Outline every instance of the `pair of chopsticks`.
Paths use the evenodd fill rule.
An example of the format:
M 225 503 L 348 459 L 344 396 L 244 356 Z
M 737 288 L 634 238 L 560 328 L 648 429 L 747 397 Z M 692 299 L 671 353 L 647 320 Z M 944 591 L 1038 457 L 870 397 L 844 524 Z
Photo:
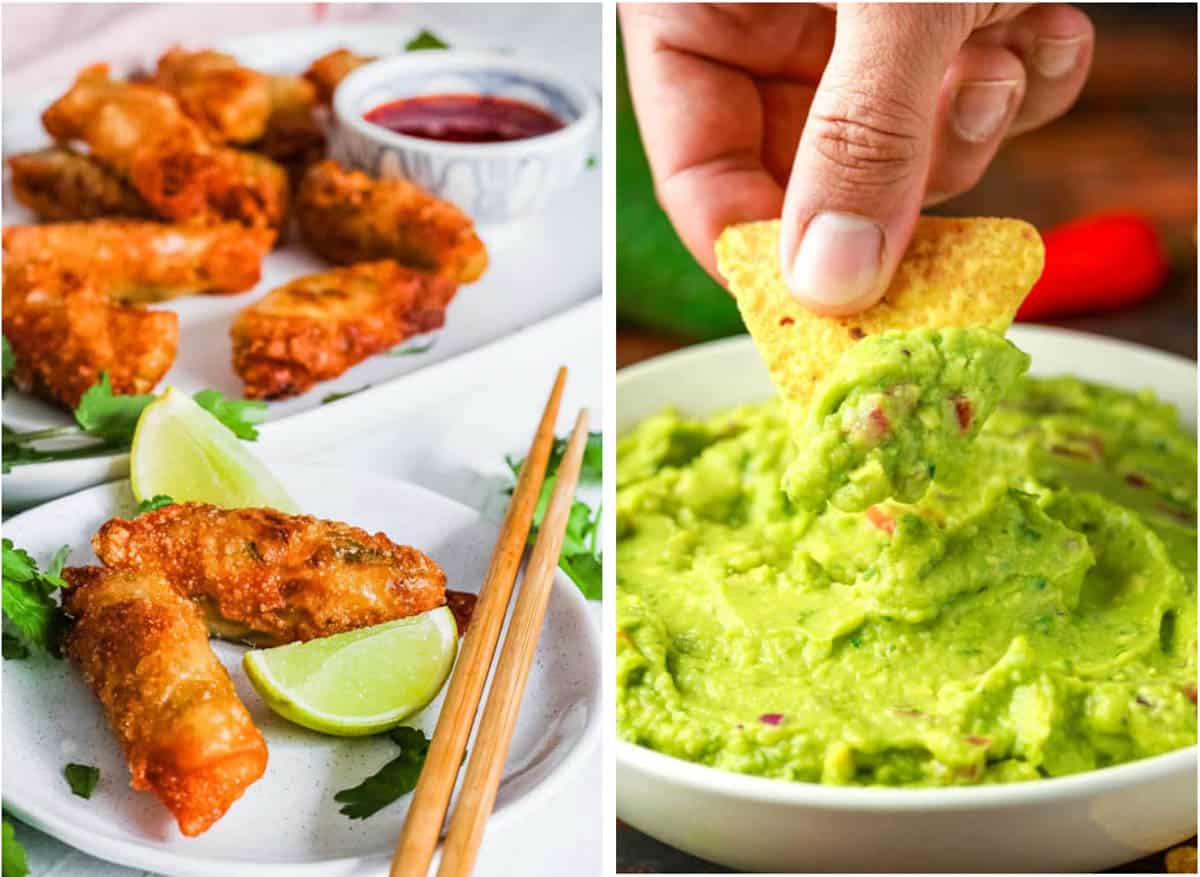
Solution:
M 510 501 L 470 625 L 466 633 L 416 789 L 391 864 L 390 877 L 425 877 L 434 853 L 510 599 L 554 441 L 554 430 L 567 370 L 560 368 Z M 437 877 L 465 877 L 471 872 L 495 798 L 540 633 L 587 440 L 587 409 L 580 411 L 557 472 L 557 479 L 517 599 L 456 806 L 447 833 Z

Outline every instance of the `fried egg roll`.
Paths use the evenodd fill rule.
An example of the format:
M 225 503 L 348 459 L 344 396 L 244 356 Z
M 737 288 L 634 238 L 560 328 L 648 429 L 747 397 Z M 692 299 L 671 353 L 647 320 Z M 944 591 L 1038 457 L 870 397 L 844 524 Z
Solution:
M 436 562 L 415 548 L 393 543 L 383 533 L 371 534 L 349 525 L 308 516 L 295 516 L 264 508 L 224 509 L 201 503 L 182 503 L 164 507 L 129 520 L 114 518 L 103 525 L 91 541 L 97 555 L 108 567 L 159 572 L 197 606 L 209 630 L 215 635 L 264 647 L 326 636 L 417 614 L 445 604 L 446 576 Z
M 250 289 L 259 279 L 261 261 L 275 238 L 270 229 L 250 229 L 228 222 L 211 225 L 183 225 L 131 220 L 97 220 L 89 222 L 74 222 L 5 227 L 2 234 L 5 263 L 47 263 L 56 269 L 88 277 L 93 284 L 119 302 L 142 302 L 159 301 L 196 293 L 233 293 Z
M 390 258 L 405 266 L 435 273 L 460 283 L 472 282 L 484 272 L 488 262 L 485 246 L 476 233 L 471 219 L 456 206 L 429 193 L 409 181 L 398 179 L 374 179 L 359 171 L 347 170 L 331 159 L 309 167 L 296 197 L 296 213 L 304 240 L 318 254 L 335 263 L 344 264 Z
M 90 276 L 66 270 L 42 259 L 21 263 L 5 255 L 3 297 L 3 331 L 14 355 L 13 382 L 20 388 L 68 408 L 75 408 L 86 389 L 97 383 L 102 371 L 108 374 L 114 394 L 150 393 L 174 363 L 179 335 L 178 316 L 171 311 L 156 311 L 112 302 L 107 293 Z
M 68 148 L 55 146 L 9 158 L 13 191 L 17 201 L 33 210 L 41 220 L 84 220 L 103 217 L 153 218 L 155 213 L 146 201 L 121 177 L 90 156 L 77 153 Z
M 359 55 L 344 47 L 330 52 L 315 60 L 303 75 L 315 88 L 318 101 L 327 106 L 332 102 L 333 93 L 342 80 L 351 72 L 359 67 L 376 60 L 377 56 Z
M 161 57 L 151 82 L 174 96 L 183 112 L 195 122 L 212 143 L 248 144 L 264 135 L 271 110 L 270 85 L 266 74 L 241 66 L 231 55 L 211 50 L 190 51 L 175 46 Z
M 43 123 L 48 133 L 58 141 L 75 141 L 87 144 L 89 154 L 123 177 L 163 218 L 184 219 L 203 214 L 207 209 L 209 176 L 216 172 L 215 150 L 196 123 L 184 114 L 173 96 L 150 84 L 112 80 L 105 64 L 99 64 L 83 69 L 70 89 L 43 113 Z
M 115 570 L 87 567 L 66 569 L 64 575 L 70 586 L 64 592 L 64 608 L 72 620 L 66 635 L 65 650 L 103 706 L 105 715 L 126 756 L 135 790 L 152 791 L 175 817 L 184 836 L 197 836 L 212 826 L 265 770 L 268 756 L 265 741 L 236 693 L 230 677 L 210 647 L 207 632 L 194 606 L 171 586 L 158 570 Z
M 431 274 L 407 269 L 389 260 L 361 264 L 297 278 L 250 305 L 237 316 L 232 326 L 233 367 L 243 381 L 246 398 L 275 399 L 297 395 L 310 389 L 316 382 L 333 378 L 365 359 L 399 344 L 404 339 L 442 326 L 446 307 L 458 289 L 453 282 Z

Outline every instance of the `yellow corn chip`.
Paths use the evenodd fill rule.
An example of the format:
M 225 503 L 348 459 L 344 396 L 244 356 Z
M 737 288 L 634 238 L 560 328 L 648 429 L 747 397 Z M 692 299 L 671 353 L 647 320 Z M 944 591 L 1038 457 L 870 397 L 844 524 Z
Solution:
M 867 311 L 848 317 L 823 317 L 810 312 L 794 299 L 781 276 L 778 261 L 779 221 L 756 222 L 726 228 L 716 244 L 718 264 L 739 304 L 740 311 L 782 397 L 803 404 L 845 351 L 863 337 L 885 331 L 924 328 L 987 326 L 1003 332 L 1013 320 L 1016 310 L 1042 271 L 1044 252 L 1041 238 L 1033 227 L 1021 220 L 988 218 L 970 219 L 921 217 L 909 247 L 885 296 Z

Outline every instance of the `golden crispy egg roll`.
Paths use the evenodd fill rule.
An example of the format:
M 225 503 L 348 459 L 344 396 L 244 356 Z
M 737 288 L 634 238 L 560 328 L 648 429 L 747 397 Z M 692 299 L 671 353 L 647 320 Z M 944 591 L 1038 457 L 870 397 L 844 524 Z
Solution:
M 318 102 L 329 106 L 337 86 L 350 72 L 367 63 L 376 60 L 377 56 L 359 55 L 344 47 L 330 52 L 315 60 L 303 76 L 315 86 Z
M 277 288 L 242 311 L 232 324 L 233 367 L 243 381 L 247 398 L 276 399 L 307 392 L 316 382 L 333 378 L 367 358 L 399 344 L 404 339 L 442 326 L 446 307 L 458 289 L 454 283 L 442 277 L 408 269 L 390 261 L 364 263 L 301 277 Z
M 267 74 L 241 66 L 231 55 L 211 50 L 190 51 L 174 46 L 159 59 L 156 71 L 150 82 L 173 95 L 184 113 L 195 121 L 210 142 L 241 144 L 249 143 L 263 136 L 271 110 L 270 89 Z
M 89 567 L 65 569 L 64 608 L 72 620 L 66 635 L 65 650 L 103 706 L 108 723 L 121 744 L 132 775 L 131 786 L 138 791 L 152 791 L 176 819 L 183 834 L 195 837 L 211 827 L 265 770 L 268 756 L 265 741 L 236 693 L 229 675 L 209 646 L 208 635 L 195 607 L 172 587 L 158 570 L 115 570 Z
M 248 229 L 234 222 L 211 225 L 176 225 L 142 221 L 116 219 L 6 227 L 3 231 L 3 247 L 6 263 L 43 262 L 86 277 L 115 300 L 127 302 L 159 301 L 195 293 L 235 293 L 251 288 L 259 280 L 261 260 L 272 244 L 275 233 L 268 229 Z
M 172 585 L 196 604 L 212 634 L 263 646 L 308 640 L 410 616 L 445 604 L 446 576 L 436 562 L 415 548 L 394 543 L 381 533 L 373 534 L 349 525 L 308 516 L 295 516 L 264 508 L 224 509 L 200 503 L 183 503 L 164 507 L 129 520 L 114 518 L 103 525 L 91 542 L 102 563 L 115 568 L 161 572 Z
M 376 180 L 359 171 L 347 170 L 331 159 L 309 167 L 296 198 L 296 213 L 305 242 L 318 254 L 340 265 L 379 259 L 392 259 L 403 265 L 435 273 L 463 284 L 477 279 L 487 267 L 487 252 L 469 217 L 455 205 L 439 199 L 413 183 L 398 179 Z
M 106 292 L 88 276 L 60 268 L 47 261 L 18 262 L 5 257 L 3 303 L 3 331 L 16 359 L 11 377 L 19 388 L 69 408 L 75 407 L 86 390 L 98 382 L 101 372 L 107 372 L 114 394 L 150 393 L 174 363 L 180 331 L 176 313 L 113 303 Z
M 123 179 L 91 156 L 78 153 L 68 148 L 55 146 L 33 152 L 14 155 L 8 160 L 14 195 L 19 202 L 33 210 L 41 220 L 84 220 L 109 216 L 136 218 L 153 218 L 156 214 L 146 201 Z
M 46 131 L 58 141 L 75 141 L 87 144 L 89 154 L 123 177 L 162 217 L 181 220 L 201 214 L 207 210 L 209 176 L 215 172 L 214 149 L 196 123 L 183 113 L 173 96 L 152 85 L 110 79 L 107 66 L 101 63 L 82 70 L 71 89 L 51 105 L 42 116 Z
M 273 75 L 269 78 L 271 102 L 271 110 L 264 135 L 252 147 L 285 167 L 297 180 L 307 166 L 320 159 L 325 147 L 325 135 L 316 115 L 317 101 L 315 87 L 308 80 L 298 76 Z

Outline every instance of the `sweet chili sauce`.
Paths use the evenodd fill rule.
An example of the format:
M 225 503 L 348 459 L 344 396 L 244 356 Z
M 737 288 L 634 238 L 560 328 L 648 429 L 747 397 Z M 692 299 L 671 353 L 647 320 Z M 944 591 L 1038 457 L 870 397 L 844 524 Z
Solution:
M 493 143 L 536 137 L 561 129 L 565 124 L 554 115 L 532 104 L 513 99 L 475 94 L 438 94 L 401 99 L 383 104 L 363 114 L 367 121 L 404 135 L 433 140 L 468 143 Z

